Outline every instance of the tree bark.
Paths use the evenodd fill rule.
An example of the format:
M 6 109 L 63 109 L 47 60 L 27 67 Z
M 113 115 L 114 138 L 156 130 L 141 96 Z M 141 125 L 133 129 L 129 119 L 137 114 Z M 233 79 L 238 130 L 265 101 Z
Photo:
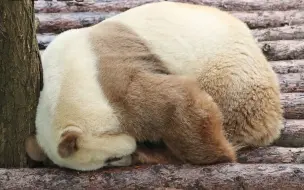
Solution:
M 35 1 L 35 12 L 42 12 L 46 13 L 55 12 L 102 12 L 102 11 L 106 12 L 111 10 L 122 11 L 147 3 L 154 2 L 158 2 L 161 0 L 110 0 L 112 1 L 91 2 L 93 1 L 85 2 L 76 2 L 54 1 L 50 2 L 44 1 Z M 271 10 L 278 10 L 283 11 L 297 9 L 304 9 L 304 0 L 286 0 L 282 1 L 274 0 L 215 0 L 173 0 L 179 2 L 183 2 L 195 4 L 200 4 L 212 6 L 228 11 L 240 11 Z
M 32 0 L 17 1 L 7 0 L 1 0 L 0 3 L 0 60 L 0 132 L 0 167 L 26 167 L 27 161 L 24 146 L 24 139 L 35 130 L 34 124 L 36 110 L 40 89 L 40 63 L 37 42 L 35 35 L 34 12 Z
M 151 189 L 163 190 L 168 189 L 176 189 L 191 190 L 195 189 L 230 190 L 242 189 L 243 190 L 297 190 L 304 189 L 304 164 L 218 164 L 218 165 L 199 167 L 187 165 L 164 165 L 144 166 L 137 168 L 128 168 L 106 169 L 98 171 L 81 173 L 73 171 L 61 169 L 16 169 L 12 170 L 0 169 L 0 182 L 3 190 L 8 189 L 55 189 L 106 189 L 110 190 L 144 189 L 148 190 Z

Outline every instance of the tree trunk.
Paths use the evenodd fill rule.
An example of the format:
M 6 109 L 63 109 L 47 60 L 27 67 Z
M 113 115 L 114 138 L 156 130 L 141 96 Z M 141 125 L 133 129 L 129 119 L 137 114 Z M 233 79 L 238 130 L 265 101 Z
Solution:
M 0 167 L 24 167 L 28 164 L 24 147 L 24 139 L 35 130 L 35 117 L 37 104 L 40 90 L 39 88 L 41 76 L 39 72 L 41 71 L 40 60 L 37 42 L 35 32 L 33 1 L 29 0 L 18 1 L 8 0 L 1 0 L 0 3 L 0 87 Z

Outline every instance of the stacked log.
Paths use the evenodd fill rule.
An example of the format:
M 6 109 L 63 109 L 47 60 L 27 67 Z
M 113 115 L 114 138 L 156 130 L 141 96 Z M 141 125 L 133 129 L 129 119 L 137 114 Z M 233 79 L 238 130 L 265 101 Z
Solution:
M 0 170 L 0 179 L 3 189 L 29 189 L 33 190 L 37 189 L 65 189 L 69 190 L 80 189 L 92 189 L 123 190 L 136 189 L 155 190 L 181 190 L 187 189 L 192 190 L 194 189 L 219 190 L 300 190 L 304 188 L 303 181 L 304 165 L 296 164 L 221 164 L 211 166 L 199 167 L 187 165 L 162 165 L 146 166 L 138 168 L 127 168 L 111 169 L 100 171 L 81 173 L 68 171 L 63 169 L 6 169 Z
M 304 0 L 286 0 L 282 1 L 272 0 L 173 0 L 175 1 L 209 5 L 228 11 L 245 22 L 250 28 L 260 47 L 268 59 L 271 65 L 278 76 L 282 93 L 281 98 L 284 109 L 285 125 L 280 138 L 271 146 L 238 152 L 239 164 L 222 164 L 210 166 L 170 165 L 161 165 L 105 169 L 99 171 L 84 173 L 73 172 L 62 169 L 0 169 L 0 186 L 10 189 L 17 189 L 21 187 L 32 189 L 40 189 L 46 187 L 50 189 L 63 188 L 73 189 L 86 188 L 93 189 L 97 188 L 116 189 L 228 189 L 304 189 L 304 72 Z M 41 53 L 58 34 L 69 29 L 90 26 L 121 12 L 146 3 L 160 1 L 162 0 L 111 0 L 81 1 L 38 1 L 35 4 L 36 17 L 39 24 L 37 30 L 37 37 Z

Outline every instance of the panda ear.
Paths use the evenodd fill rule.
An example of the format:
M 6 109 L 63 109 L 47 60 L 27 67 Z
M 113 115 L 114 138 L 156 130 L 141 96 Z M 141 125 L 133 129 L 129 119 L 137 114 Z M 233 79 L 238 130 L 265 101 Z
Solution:
M 42 149 L 39 145 L 38 143 L 35 135 L 30 135 L 25 141 L 25 148 L 26 152 L 31 159 L 35 161 L 41 162 L 47 159 L 47 157 L 43 150 Z
M 69 157 L 71 155 L 78 150 L 77 140 L 78 140 L 81 134 L 81 132 L 72 130 L 64 132 L 61 136 L 61 139 L 59 144 L 58 147 L 58 154 L 63 158 Z

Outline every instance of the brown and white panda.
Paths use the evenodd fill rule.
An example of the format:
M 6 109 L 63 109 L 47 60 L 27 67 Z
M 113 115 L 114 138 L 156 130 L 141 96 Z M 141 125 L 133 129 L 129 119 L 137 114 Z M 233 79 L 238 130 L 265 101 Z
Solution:
M 42 55 L 44 86 L 40 96 L 36 120 L 36 136 L 27 139 L 27 152 L 34 160 L 40 160 L 46 156 L 59 166 L 80 170 L 94 170 L 108 165 L 115 166 L 126 166 L 132 163 L 132 154 L 136 149 L 136 141 L 157 141 L 162 140 L 174 155 L 184 162 L 196 164 L 205 164 L 236 161 L 235 151 L 243 147 L 268 145 L 278 138 L 283 127 L 283 121 L 280 99 L 279 83 L 274 72 L 256 43 L 248 27 L 243 22 L 227 13 L 211 7 L 170 2 L 159 2 L 146 4 L 126 11 L 91 27 L 70 30 L 62 33 L 51 42 Z M 107 160 L 112 158 L 122 158 L 108 163 Z

